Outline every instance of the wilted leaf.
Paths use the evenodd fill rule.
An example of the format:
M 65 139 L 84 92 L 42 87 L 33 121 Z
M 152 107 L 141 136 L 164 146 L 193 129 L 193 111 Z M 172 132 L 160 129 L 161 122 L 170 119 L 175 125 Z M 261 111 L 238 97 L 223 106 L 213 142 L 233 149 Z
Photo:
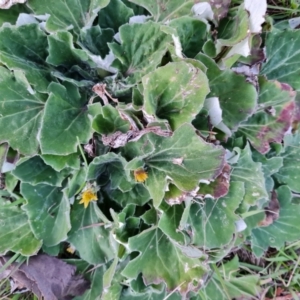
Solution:
M 71 299 L 75 296 L 83 294 L 90 284 L 80 275 L 75 275 L 76 267 L 67 264 L 61 260 L 54 257 L 43 254 L 38 255 L 30 258 L 28 263 L 24 263 L 19 267 L 17 262 L 9 265 L 8 270 L 13 271 L 10 275 L 19 285 L 27 288 L 33 292 L 39 299 L 43 297 L 45 299 L 57 299 L 66 300 Z M 0 258 L 0 266 L 7 262 L 9 258 L 8 257 Z
M 71 228 L 69 213 L 70 215 L 70 207 L 69 200 L 65 197 L 60 188 L 43 184 L 32 185 L 27 183 L 21 183 L 21 193 L 27 201 L 27 204 L 22 207 L 26 212 L 29 219 L 29 223 L 35 236 L 43 241 L 46 246 L 53 246 L 67 239 L 67 234 Z
M 37 24 L 30 24 L 18 27 L 2 27 L 0 30 L 0 61 L 12 70 L 23 70 L 30 84 L 34 86 L 37 91 L 42 92 L 46 92 L 51 79 L 49 71 L 49 68 L 45 62 L 48 54 L 48 46 L 46 34 L 41 30 Z M 35 98 L 38 99 L 37 95 Z
M 252 160 L 250 146 L 247 144 L 245 148 L 241 151 L 239 159 L 237 163 L 232 165 L 231 180 L 232 182 L 239 181 L 244 182 L 245 186 L 245 195 L 243 201 L 243 205 L 247 206 L 260 205 L 268 200 L 268 194 L 266 190 L 265 184 L 265 180 L 264 175 L 262 171 L 262 167 L 261 163 L 257 163 Z
M 243 182 L 231 182 L 228 194 L 224 197 L 220 198 L 217 200 L 206 198 L 203 207 L 197 203 L 192 204 L 188 222 L 192 229 L 191 237 L 192 239 L 192 243 L 197 246 L 205 249 L 222 248 L 232 240 L 236 230 L 235 223 L 239 218 L 234 212 L 238 207 L 242 200 L 245 193 L 244 184 Z
M 42 121 L 42 125 L 40 137 L 41 149 L 43 154 L 66 155 L 76 152 L 78 142 L 77 137 L 81 143 L 87 143 L 91 135 L 91 122 L 88 116 L 87 106 L 87 100 L 81 97 L 77 88 L 73 84 L 67 83 L 63 85 L 55 83 L 51 83 L 49 87 L 50 95 L 46 103 L 44 115 Z
M 116 58 L 116 59 L 111 66 L 118 69 L 127 79 L 128 83 L 133 84 L 141 80 L 142 76 L 147 74 L 155 69 L 161 62 L 162 58 L 165 54 L 171 41 L 171 36 L 161 31 L 161 25 L 152 22 L 148 22 L 144 24 L 127 24 L 122 26 L 119 31 L 121 41 L 121 45 L 114 43 L 109 44 L 109 46 Z
M 199 196 L 203 198 L 212 196 L 215 199 L 217 199 L 224 196 L 228 193 L 230 182 L 230 173 L 231 169 L 229 165 L 225 164 L 220 175 L 212 182 L 208 184 L 202 183 L 200 183 L 200 188 L 198 192 L 197 193 L 197 199 Z
M 286 186 L 280 186 L 276 191 L 279 202 L 280 209 L 279 210 L 279 218 L 270 225 L 266 227 L 260 227 L 252 230 L 252 235 L 251 233 L 252 241 L 252 249 L 254 254 L 258 257 L 262 256 L 264 252 L 269 246 L 278 249 L 281 247 L 283 247 L 286 242 L 292 242 L 298 240 L 300 237 L 300 226 L 299 221 L 300 209 L 300 205 L 291 203 L 292 195 L 290 189 Z
M 224 164 L 223 159 L 224 153 L 223 149 L 204 142 L 201 138 L 196 135 L 195 131 L 191 125 L 185 124 L 177 129 L 171 137 L 161 137 L 151 133 L 144 136 L 137 142 L 133 143 L 128 143 L 124 148 L 124 154 L 129 160 L 140 157 L 147 168 L 148 178 L 145 183 L 153 199 L 155 207 L 158 207 L 162 201 L 169 180 L 174 183 L 177 187 L 183 191 L 192 191 L 197 187 L 201 179 L 209 180 L 215 178 L 220 172 Z M 174 159 L 183 158 L 182 164 L 174 163 Z
M 166 0 L 161 0 L 154 2 L 150 2 L 146 0 L 129 0 L 129 1 L 145 8 L 150 12 L 154 19 L 154 21 L 159 22 L 159 21 L 163 22 L 183 16 L 188 15 L 191 11 L 193 5 L 194 5 L 195 1 L 193 0 L 174 0 L 170 1 Z
M 55 5 L 47 0 L 30 0 L 28 5 L 33 11 L 37 15 L 51 14 L 46 23 L 46 29 L 51 32 L 62 30 L 66 30 L 72 28 L 74 32 L 78 34 L 82 27 L 91 26 L 93 22 L 96 17 L 99 10 L 104 7 L 109 3 L 109 0 L 76 0 L 76 3 L 72 0 L 56 0 Z
M 167 65 L 158 69 L 142 78 L 142 82 L 144 87 L 144 109 L 146 114 L 152 116 L 156 116 L 160 119 L 168 119 L 172 129 L 176 129 L 185 123 L 190 123 L 201 109 L 203 105 L 205 98 L 209 92 L 208 82 L 204 73 L 199 69 L 191 65 L 184 62 L 179 62 L 177 63 L 170 63 Z
M 202 54 L 198 54 L 195 58 L 200 60 L 208 69 L 206 74 L 209 80 L 209 84 L 211 92 L 207 97 L 218 97 L 222 111 L 223 122 L 232 130 L 235 130 L 238 126 L 240 122 L 244 121 L 253 114 L 257 104 L 257 93 L 254 86 L 251 84 L 246 82 L 244 76 L 238 75 L 229 69 L 221 70 L 219 68 L 212 59 Z
M 227 15 L 231 0 L 209 0 L 209 2 L 211 6 L 214 13 L 215 18 L 219 21 L 225 17 Z
M 263 154 L 268 152 L 270 149 L 269 143 L 273 142 L 281 142 L 286 131 L 291 127 L 295 108 L 295 104 L 294 100 L 296 93 L 287 84 L 283 84 L 276 81 L 268 81 L 263 77 L 259 77 L 259 91 L 258 108 L 254 115 L 251 116 L 247 121 L 240 124 L 239 131 L 245 135 L 250 141 L 253 147 Z
M 61 186 L 62 180 L 63 182 L 64 177 L 63 173 L 56 172 L 53 168 L 48 165 L 46 165 L 40 156 L 35 156 L 28 159 L 24 159 L 19 162 L 16 167 L 13 171 L 12 174 L 25 183 L 29 183 L 35 185 L 41 183 L 48 185 L 57 186 Z
M 273 190 L 271 193 L 271 198 L 269 202 L 267 207 L 265 207 L 265 218 L 258 224 L 261 226 L 267 226 L 271 225 L 274 221 L 278 219 L 279 215 L 279 209 L 280 209 L 279 205 L 279 201 L 278 201 L 276 192 Z
M 85 209 L 83 205 L 76 201 L 71 210 L 71 230 L 68 235 L 68 240 L 76 249 L 79 253 L 80 257 L 91 264 L 100 264 L 108 261 L 114 257 L 114 243 L 112 239 L 110 239 L 110 234 L 109 229 L 106 229 L 101 218 L 100 211 L 96 204 L 92 203 Z
M 287 83 L 295 89 L 300 90 L 299 70 L 300 66 L 300 52 L 298 51 L 300 43 L 300 30 L 276 31 L 268 32 L 265 43 L 266 49 L 266 56 L 267 60 L 265 64 L 262 65 L 261 74 L 266 75 L 269 80 L 272 79 L 277 80 L 281 82 Z
M 42 241 L 36 239 L 33 234 L 29 225 L 28 218 L 25 212 L 21 210 L 18 206 L 12 205 L 8 205 L 9 203 L 8 201 L 5 205 L 1 203 L 0 212 L 0 253 L 4 254 L 8 251 L 12 251 L 16 253 L 19 253 L 25 256 L 28 256 L 36 254 L 42 245 Z M 0 201 L 2 200 L 0 196 Z
M 147 285 L 153 283 L 157 284 L 165 280 L 168 290 L 173 290 L 176 288 L 182 295 L 186 295 L 189 290 L 197 289 L 198 285 L 200 285 L 206 269 L 199 259 L 192 259 L 182 254 L 181 250 L 174 244 L 170 240 L 160 229 L 155 228 L 151 228 L 138 235 L 129 239 L 129 246 L 132 251 L 138 251 L 140 252 L 139 256 L 129 262 L 122 273 L 125 276 L 129 278 L 136 278 L 139 273 L 142 272 L 144 281 Z M 196 286 L 192 285 L 194 280 L 197 282 Z

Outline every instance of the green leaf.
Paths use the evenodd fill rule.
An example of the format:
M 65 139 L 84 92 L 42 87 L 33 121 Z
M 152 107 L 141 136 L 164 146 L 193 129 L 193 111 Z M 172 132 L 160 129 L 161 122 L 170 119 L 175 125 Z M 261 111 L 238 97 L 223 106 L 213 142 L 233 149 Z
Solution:
M 300 167 L 299 161 L 300 149 L 300 134 L 298 133 L 295 135 L 286 135 L 284 138 L 284 152 L 279 156 L 283 158 L 283 165 L 275 175 L 276 178 L 280 184 L 284 184 L 288 185 L 291 190 L 297 193 L 300 193 L 300 187 L 299 185 L 300 175 L 299 171 Z
M 203 46 L 206 41 L 207 29 L 207 25 L 203 22 L 197 19 L 187 16 L 182 16 L 184 17 L 177 18 L 169 23 L 168 26 L 175 28 L 178 34 L 182 47 L 183 52 L 187 57 L 194 58 L 201 50 Z
M 154 202 L 155 207 L 159 206 L 164 196 L 168 181 L 173 182 L 177 187 L 183 191 L 193 191 L 198 185 L 200 180 L 212 180 L 219 174 L 223 167 L 223 163 L 224 149 L 206 143 L 196 134 L 194 129 L 191 125 L 185 124 L 178 128 L 171 137 L 163 137 L 150 133 L 142 137 L 139 141 L 132 143 L 128 143 L 124 148 L 124 155 L 128 160 L 136 158 L 142 158 L 147 169 L 148 174 L 148 178 L 145 183 Z
M 90 279 L 91 285 L 89 290 L 85 292 L 82 296 L 78 296 L 73 299 L 76 300 L 99 300 L 101 299 L 101 295 L 103 291 L 103 277 L 105 270 L 105 265 L 101 265 L 103 266 L 99 266 L 94 270 L 93 270 L 91 275 L 89 279 Z
M 279 202 L 280 209 L 279 210 L 279 218 L 270 225 L 266 227 L 260 227 L 252 230 L 252 236 L 251 234 L 252 241 L 251 245 L 253 252 L 257 257 L 261 257 L 265 251 L 268 247 L 272 247 L 278 249 L 284 246 L 285 242 L 292 242 L 300 239 L 300 226 L 299 221 L 300 209 L 300 205 L 291 203 L 292 195 L 290 189 L 286 186 L 280 186 L 276 191 Z
M 165 235 L 166 235 L 171 239 L 182 244 L 185 244 L 185 239 L 184 235 L 179 229 L 180 222 L 184 209 L 183 205 L 182 204 L 178 205 L 175 205 L 171 206 L 164 202 L 160 205 L 160 210 L 162 214 L 159 221 L 158 226 L 162 231 Z
M 228 69 L 220 70 L 219 68 L 212 59 L 202 54 L 199 54 L 195 57 L 202 62 L 208 69 L 206 74 L 209 80 L 209 85 L 211 92 L 207 97 L 218 97 L 222 111 L 223 122 L 232 130 L 235 130 L 241 122 L 246 120 L 250 116 L 251 116 L 256 108 L 257 102 L 257 93 L 254 86 L 246 81 L 244 76 L 239 75 Z
M 126 161 L 123 157 L 112 152 L 105 154 L 98 157 L 94 158 L 94 160 L 90 163 L 87 176 L 87 180 L 93 180 L 98 178 L 105 172 L 107 172 L 111 182 L 112 189 L 115 189 L 119 187 L 126 189 L 122 191 L 130 190 L 132 186 L 130 182 L 129 172 L 125 170 Z
M 46 60 L 46 62 L 55 66 L 62 66 L 70 68 L 74 65 L 82 65 L 83 63 L 88 61 L 89 57 L 85 51 L 75 48 L 73 44 L 73 36 L 70 32 L 64 31 L 60 31 L 56 33 L 48 36 L 49 51 L 49 55 Z
M 180 286 L 179 292 L 183 295 L 186 295 L 188 291 L 197 288 L 191 283 L 194 281 L 199 282 L 204 276 L 206 271 L 204 266 L 199 259 L 192 259 L 184 255 L 160 229 L 155 228 L 151 228 L 138 235 L 129 239 L 129 246 L 132 251 L 138 251 L 140 252 L 139 256 L 129 262 L 122 273 L 125 276 L 129 278 L 136 278 L 141 271 L 143 275 L 144 281 L 147 285 L 153 283 L 165 282 L 168 290 L 172 290 Z
M 64 156 L 58 155 L 42 155 L 41 157 L 45 163 L 51 167 L 56 171 L 59 172 L 65 168 L 71 168 L 77 170 L 79 170 L 80 166 L 80 160 L 77 153 L 75 153 L 68 155 Z
M 106 7 L 101 10 L 100 11 L 98 15 L 98 23 L 101 28 L 102 29 L 107 28 L 112 28 L 116 34 L 119 30 L 120 26 L 129 22 L 130 17 L 134 16 L 134 13 L 132 9 L 128 7 L 120 0 L 110 0 L 110 2 Z
M 145 8 L 150 12 L 156 22 L 161 22 L 163 23 L 169 20 L 179 18 L 177 17 L 184 16 L 190 14 L 192 7 L 196 2 L 193 0 L 175 0 L 171 1 L 165 0 L 160 0 L 152 2 L 145 0 L 129 0 L 129 1 Z
M 75 2 L 72 0 L 57 0 L 54 5 L 48 1 L 44 0 L 29 0 L 28 6 L 33 10 L 34 14 L 39 15 L 50 14 L 50 16 L 47 20 L 46 25 L 46 29 L 51 32 L 62 30 L 66 30 L 72 28 L 74 32 L 78 34 L 82 27 L 88 26 L 87 27 L 91 26 L 93 22 L 96 17 L 99 10 L 104 7 L 109 3 L 109 0 L 76 0 Z
M 86 175 L 87 171 L 86 167 L 82 167 L 78 170 L 77 170 L 73 173 L 71 178 L 68 178 L 68 184 L 65 190 L 66 191 L 66 195 L 70 198 L 74 197 L 77 193 L 78 194 L 83 187 L 86 181 Z
M 231 47 L 237 44 L 247 37 L 249 28 L 249 15 L 245 8 L 243 4 L 238 7 L 238 9 L 235 16 L 230 16 L 232 17 L 225 18 L 221 21 L 219 25 L 218 36 L 216 43 L 218 51 L 219 53 L 223 46 Z
M 244 184 L 243 182 L 231 182 L 228 194 L 225 196 L 217 200 L 206 198 L 203 205 L 196 203 L 192 204 L 190 210 L 190 214 L 188 222 L 192 230 L 191 234 L 193 243 L 198 247 L 204 247 L 204 249 L 222 248 L 228 244 L 232 240 L 236 230 L 235 223 L 239 218 L 234 212 L 239 206 L 245 193 Z
M 203 105 L 205 98 L 209 92 L 208 82 L 204 73 L 199 69 L 191 65 L 184 62 L 179 62 L 175 63 L 170 63 L 167 65 L 158 69 L 142 78 L 144 89 L 144 109 L 147 115 L 153 116 L 155 115 L 160 119 L 168 119 L 172 129 L 176 129 L 185 123 L 190 123 L 201 109 Z
M 4 163 L 6 162 L 7 154 L 9 146 L 7 143 L 2 143 L 4 144 L 0 144 L 0 172 L 2 171 L 3 173 L 2 168 Z
M 254 115 L 251 116 L 247 121 L 240 124 L 239 131 L 249 139 L 253 147 L 263 154 L 269 152 L 271 142 L 281 142 L 286 131 L 290 128 L 292 124 L 295 105 L 294 99 L 295 97 L 295 93 L 288 85 L 280 83 L 276 81 L 267 81 L 262 75 L 259 79 L 259 91 L 258 108 Z
M 0 126 L 2 129 L 6 128 L 6 130 L 0 130 L 0 141 L 7 141 L 13 149 L 14 149 L 25 155 L 32 155 L 38 152 L 38 143 L 37 138 L 44 106 L 44 97 L 38 93 L 31 93 L 25 83 L 20 80 L 16 80 L 14 76 L 6 69 L 0 66 L 0 106 L 1 104 Z
M 262 205 L 269 198 L 265 186 L 265 180 L 263 172 L 261 163 L 257 162 L 254 162 L 251 156 L 251 149 L 248 143 L 245 148 L 240 151 L 240 155 L 239 159 L 237 163 L 232 165 L 231 180 L 232 182 L 239 181 L 243 182 L 245 185 L 245 195 L 243 200 L 243 204 L 247 207 L 255 205 Z
M 21 193 L 27 201 L 27 204 L 22 207 L 26 212 L 28 216 L 30 225 L 35 236 L 43 241 L 46 246 L 52 246 L 56 245 L 62 241 L 66 240 L 68 231 L 71 229 L 70 218 L 69 216 L 70 212 L 70 206 L 69 201 L 63 194 L 60 188 L 43 184 L 33 185 L 26 183 L 21 183 Z
M 80 95 L 78 89 L 73 85 L 69 83 L 65 83 L 64 86 L 56 83 L 51 83 L 49 87 L 50 95 L 46 104 L 42 124 L 40 137 L 41 149 L 43 154 L 66 155 L 76 152 L 78 143 L 77 136 L 79 139 L 80 143 L 87 143 L 91 136 L 91 122 L 88 116 L 87 106 L 87 100 Z
M 148 22 L 144 24 L 126 24 L 120 27 L 119 34 L 120 32 L 121 45 L 114 43 L 109 44 L 109 46 L 116 58 L 116 59 L 111 66 L 118 69 L 127 79 L 127 83 L 134 84 L 141 80 L 142 76 L 147 74 L 155 69 L 160 63 L 168 48 L 171 41 L 171 36 L 161 31 L 161 25 L 152 22 Z
M 277 80 L 281 82 L 287 83 L 297 90 L 300 90 L 299 70 L 300 66 L 300 54 L 298 50 L 300 43 L 300 30 L 279 31 L 268 32 L 265 43 L 266 47 L 266 53 L 267 61 L 262 65 L 261 74 L 266 75 L 268 79 L 273 79 Z
M 236 255 L 234 258 L 225 264 L 223 264 L 219 267 L 218 271 L 214 273 L 212 278 L 204 288 L 199 291 L 200 298 L 196 297 L 191 297 L 191 300 L 201 299 L 202 300 L 216 300 L 214 299 L 223 300 L 234 299 L 242 297 L 246 297 L 246 299 L 252 299 L 257 296 L 260 292 L 259 275 L 246 275 L 238 276 L 237 271 L 241 269 L 239 265 L 238 257 Z
M 51 79 L 49 68 L 46 64 L 46 58 L 48 54 L 48 43 L 46 34 L 39 28 L 38 24 L 30 24 L 18 27 L 2 27 L 0 30 L 0 61 L 12 70 L 23 70 L 30 84 L 34 86 L 37 91 L 42 92 L 46 92 Z
M 16 4 L 18 5 L 14 5 L 8 9 L 0 9 L 0 26 L 7 22 L 12 24 L 13 25 L 15 24 L 18 18 L 20 13 L 24 13 L 26 12 L 26 8 L 25 6 L 21 4 Z
M 40 156 L 35 156 L 28 159 L 23 159 L 18 163 L 16 167 L 13 171 L 12 174 L 25 183 L 29 183 L 35 185 L 42 183 L 46 185 L 60 186 L 65 176 L 61 173 L 56 172 L 53 168 L 48 165 L 46 165 Z
M 28 256 L 36 254 L 42 245 L 42 241 L 36 239 L 31 230 L 26 213 L 17 206 L 11 205 L 5 207 L 5 205 L 1 205 L 0 214 L 0 253 L 4 254 L 8 251 L 12 251 L 23 255 Z
M 144 185 L 140 184 L 134 184 L 132 188 L 130 190 L 126 191 L 125 192 L 117 188 L 118 189 L 112 189 L 108 188 L 107 190 L 107 194 L 108 194 L 110 198 L 119 204 L 123 207 L 124 207 L 128 204 L 135 204 L 139 206 L 142 206 L 148 202 L 151 198 L 149 193 L 147 189 Z
M 105 228 L 101 218 L 101 213 L 95 202 L 90 204 L 85 210 L 83 205 L 76 201 L 71 210 L 71 230 L 68 235 L 68 241 L 78 250 L 80 257 L 91 264 L 99 264 L 107 262 L 114 257 L 114 243 L 110 235 L 109 230 Z
M 100 30 L 102 29 L 98 25 L 88 28 L 83 28 L 80 33 L 80 43 L 91 52 L 96 55 L 100 55 L 103 59 L 109 52 L 109 50 L 108 43 L 113 41 L 114 31 L 109 28 Z
M 105 105 L 106 106 L 101 107 L 101 113 L 96 116 L 93 121 L 92 126 L 95 131 L 101 134 L 110 134 L 115 132 L 118 131 L 125 133 L 130 129 L 130 123 L 122 118 L 119 112 L 116 108 L 109 104 Z

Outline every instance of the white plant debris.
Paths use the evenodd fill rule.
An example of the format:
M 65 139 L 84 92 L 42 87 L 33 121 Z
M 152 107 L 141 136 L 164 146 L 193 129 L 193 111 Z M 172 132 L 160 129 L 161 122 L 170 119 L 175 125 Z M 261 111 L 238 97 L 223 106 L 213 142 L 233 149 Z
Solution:
M 0 9 L 8 9 L 12 6 L 19 3 L 24 3 L 27 1 L 25 0 L 0 0 Z

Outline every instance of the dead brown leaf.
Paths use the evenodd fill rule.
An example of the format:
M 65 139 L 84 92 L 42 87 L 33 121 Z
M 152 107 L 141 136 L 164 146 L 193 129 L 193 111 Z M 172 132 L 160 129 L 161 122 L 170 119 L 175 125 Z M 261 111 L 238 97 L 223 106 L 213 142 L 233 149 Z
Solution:
M 118 131 L 112 134 L 102 136 L 102 141 L 105 146 L 109 146 L 113 148 L 117 148 L 125 146 L 128 142 L 132 141 L 136 141 L 140 139 L 144 134 L 151 132 L 157 135 L 168 137 L 172 134 L 171 132 L 167 130 L 162 130 L 160 127 L 157 126 L 153 127 L 149 127 L 142 130 L 129 130 L 128 132 L 124 133 Z
M 279 203 L 276 192 L 273 190 L 271 194 L 271 199 L 269 203 L 268 207 L 265 208 L 265 218 L 259 224 L 259 226 L 268 226 L 278 219 L 279 215 L 279 207 L 280 209 Z
M 77 296 L 82 295 L 89 287 L 89 283 L 80 275 L 75 275 L 76 267 L 68 264 L 57 258 L 44 254 L 34 256 L 29 258 L 29 263 L 23 263 L 20 267 L 17 263 L 13 263 L 5 270 L 5 276 L 11 277 L 18 288 L 26 288 L 33 292 L 39 299 L 50 300 L 70 300 Z M 9 257 L 0 257 L 0 268 L 11 258 Z

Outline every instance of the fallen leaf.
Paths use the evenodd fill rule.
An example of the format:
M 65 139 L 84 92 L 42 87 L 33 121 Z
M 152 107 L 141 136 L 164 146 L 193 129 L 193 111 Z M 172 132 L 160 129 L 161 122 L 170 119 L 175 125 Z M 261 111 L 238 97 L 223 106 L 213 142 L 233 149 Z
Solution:
M 11 263 L 6 269 L 5 275 L 12 278 L 15 286 L 30 289 L 39 299 L 50 300 L 70 300 L 77 296 L 82 295 L 89 287 L 89 283 L 80 275 L 75 275 L 76 267 L 68 264 L 57 258 L 44 254 L 30 257 L 28 264 L 24 263 L 20 267 L 18 263 Z M 4 257 L 0 257 L 0 268 L 11 258 L 6 256 Z

